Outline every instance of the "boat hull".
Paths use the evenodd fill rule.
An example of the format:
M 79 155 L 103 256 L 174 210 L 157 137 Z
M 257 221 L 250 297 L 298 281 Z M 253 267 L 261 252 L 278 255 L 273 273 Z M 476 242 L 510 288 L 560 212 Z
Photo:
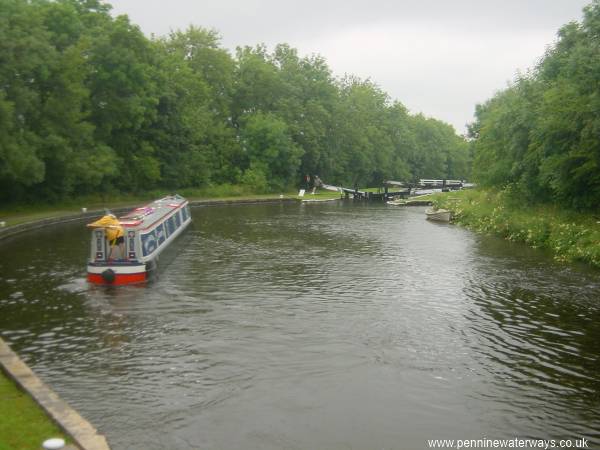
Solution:
M 426 210 L 426 218 L 429 220 L 443 222 L 450 222 L 451 218 L 451 211 L 442 209 L 437 210 L 433 210 L 429 209 L 430 210 Z
M 87 279 L 90 283 L 102 285 L 123 285 L 145 283 L 148 279 L 148 273 L 146 264 L 113 265 L 109 264 L 88 264 L 87 273 Z

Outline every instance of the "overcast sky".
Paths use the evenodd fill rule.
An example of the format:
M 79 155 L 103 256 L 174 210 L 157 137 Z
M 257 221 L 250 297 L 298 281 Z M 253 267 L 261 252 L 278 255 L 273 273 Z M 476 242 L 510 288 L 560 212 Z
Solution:
M 465 123 L 472 121 L 475 104 L 483 102 L 513 79 L 517 72 L 533 67 L 548 46 L 554 42 L 559 28 L 570 21 L 581 20 L 583 7 L 591 0 L 395 0 L 309 0 L 297 1 L 275 0 L 111 0 L 114 15 L 125 14 L 148 35 L 166 35 L 172 30 L 187 28 L 190 24 L 218 30 L 222 37 L 222 45 L 233 52 L 236 46 L 264 43 L 271 49 L 278 43 L 288 43 L 302 55 L 319 54 L 326 59 L 334 75 L 352 74 L 375 81 L 393 99 L 401 101 L 413 113 L 420 113 L 449 122 L 462 134 L 465 130 Z

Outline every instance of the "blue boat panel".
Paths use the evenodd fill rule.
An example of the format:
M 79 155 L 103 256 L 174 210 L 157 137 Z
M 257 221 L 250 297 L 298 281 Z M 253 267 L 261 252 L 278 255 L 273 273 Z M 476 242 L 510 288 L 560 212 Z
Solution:
M 144 256 L 147 256 L 156 250 L 158 246 L 158 242 L 156 238 L 155 229 L 147 233 L 141 235 L 142 247 L 142 252 Z

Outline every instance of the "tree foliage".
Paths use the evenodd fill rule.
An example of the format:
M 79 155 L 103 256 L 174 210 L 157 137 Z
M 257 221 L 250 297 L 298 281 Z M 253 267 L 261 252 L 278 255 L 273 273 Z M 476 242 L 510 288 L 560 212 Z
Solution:
M 350 185 L 378 184 L 385 179 L 464 178 L 469 174 L 469 147 L 452 127 L 440 121 L 410 114 L 400 102 L 394 102 L 373 82 L 350 76 L 336 80 L 322 56 L 302 56 L 287 44 L 277 45 L 271 53 L 264 45 L 238 48 L 234 56 L 222 46 L 217 31 L 193 26 L 164 37 L 148 39 L 126 16 L 111 17 L 111 6 L 98 0 L 0 0 L 0 197 L 1 201 L 54 200 L 89 192 L 115 191 L 134 192 L 154 188 L 199 187 L 214 184 L 245 184 L 257 191 L 275 191 L 297 186 L 304 174 L 318 175 L 327 182 Z M 544 101 L 566 106 L 559 90 Z M 588 145 L 595 126 L 586 122 L 584 126 Z M 563 70 L 548 66 L 547 73 Z M 578 172 L 583 178 L 591 166 Z M 554 122 L 548 121 L 547 128 L 554 129 Z M 540 140 L 539 151 L 547 151 Z
M 571 22 L 560 29 L 557 43 L 548 50 L 538 65 L 529 74 L 520 76 L 507 88 L 482 105 L 477 106 L 476 120 L 470 127 L 474 153 L 474 174 L 480 183 L 493 186 L 509 186 L 529 201 L 552 201 L 576 208 L 597 208 L 600 195 L 600 0 L 595 0 L 585 8 L 582 23 Z

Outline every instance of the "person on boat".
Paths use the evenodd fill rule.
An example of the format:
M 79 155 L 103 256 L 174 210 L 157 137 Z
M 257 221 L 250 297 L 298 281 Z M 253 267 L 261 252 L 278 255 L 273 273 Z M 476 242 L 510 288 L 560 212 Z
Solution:
M 119 259 L 124 258 L 124 231 L 115 215 L 109 213 L 98 220 L 88 225 L 89 227 L 100 228 L 105 228 L 105 236 L 109 243 L 111 249 L 109 256 L 109 260 L 114 259 L 118 248 L 119 255 Z

